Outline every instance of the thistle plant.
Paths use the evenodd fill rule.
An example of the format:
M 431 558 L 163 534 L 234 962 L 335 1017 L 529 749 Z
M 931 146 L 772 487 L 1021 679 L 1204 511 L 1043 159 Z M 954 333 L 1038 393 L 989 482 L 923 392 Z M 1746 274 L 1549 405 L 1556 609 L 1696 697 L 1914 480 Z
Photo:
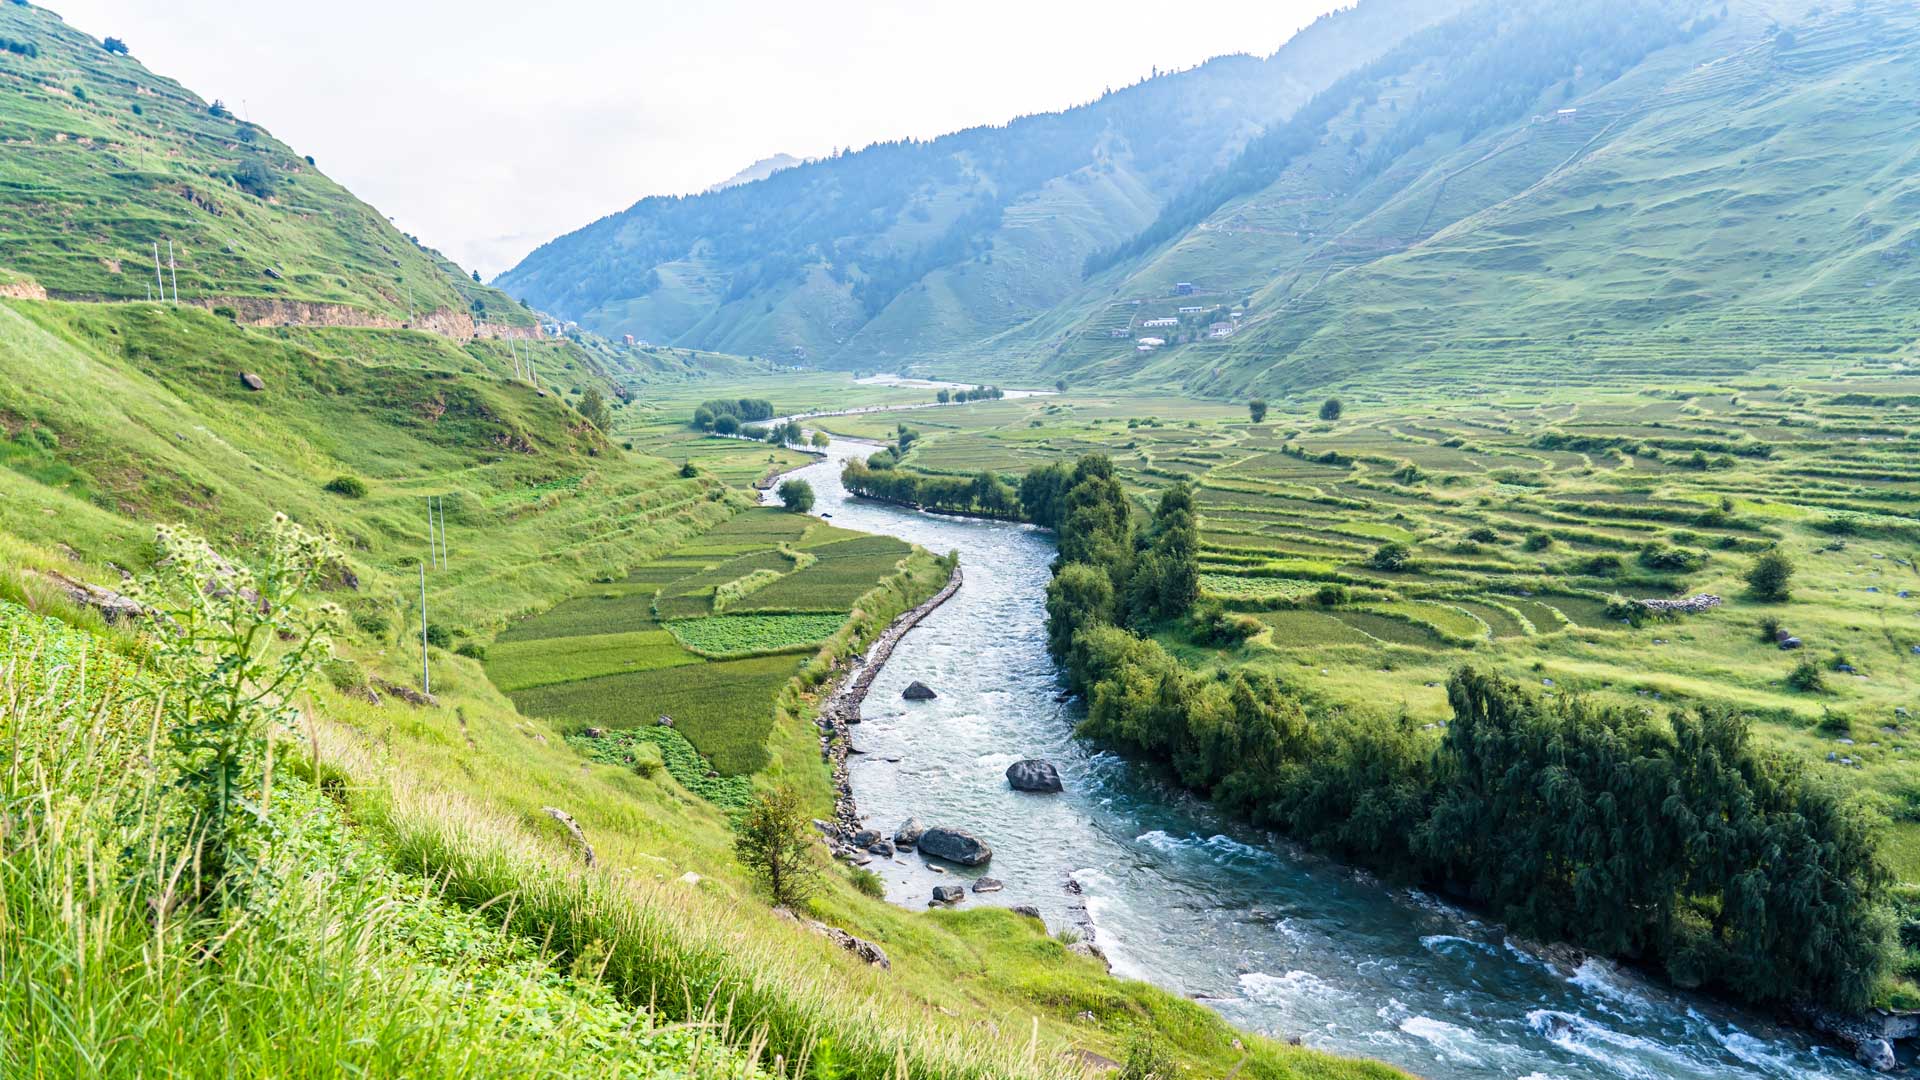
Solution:
M 335 605 L 302 605 L 300 598 L 340 556 L 335 543 L 275 514 L 258 567 L 238 566 L 219 555 L 203 538 L 178 527 L 159 527 L 156 540 L 161 556 L 152 575 L 135 591 L 151 631 L 149 663 L 157 711 L 164 725 L 162 762 L 198 856 L 201 896 L 216 897 L 247 871 L 246 838 L 264 829 L 271 790 L 270 735 L 276 726 L 294 730 L 297 711 L 294 701 L 320 664 L 332 656 L 330 633 L 341 617 Z

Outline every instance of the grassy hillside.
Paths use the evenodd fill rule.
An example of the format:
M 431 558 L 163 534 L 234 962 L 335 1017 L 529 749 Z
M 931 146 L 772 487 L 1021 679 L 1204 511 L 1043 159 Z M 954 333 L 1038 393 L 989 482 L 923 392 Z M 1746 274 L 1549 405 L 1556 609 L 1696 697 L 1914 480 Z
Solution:
M 1911 46 L 1920 27 L 1907 6 L 1869 3 L 1830 8 L 1740 3 L 1650 8 L 1642 28 L 1619 20 L 1598 34 L 1555 5 L 1504 7 L 1498 32 L 1479 35 L 1474 46 L 1433 51 L 1417 36 L 1369 78 L 1324 101 L 1325 127 L 1266 162 L 1201 218 L 1095 278 L 1069 317 L 1036 324 L 994 343 L 1002 353 L 1024 349 L 1075 380 L 1188 387 L 1212 395 L 1344 386 L 1535 385 L 1657 379 L 1679 374 L 1759 372 L 1781 378 L 1830 367 L 1837 358 L 1902 356 L 1914 338 L 1919 293 L 1902 206 L 1907 142 L 1883 134 L 1901 127 L 1918 78 Z M 1132 347 L 1143 318 L 1194 302 L 1208 310 L 1165 336 L 1173 346 L 1145 354 Z M 1553 56 L 1534 41 L 1539 34 L 1568 47 L 1525 80 L 1500 82 L 1476 58 Z M 1240 308 L 1244 315 L 1225 340 L 1205 339 L 1206 328 Z M 1642 57 L 1621 53 L 1628 28 L 1650 49 Z M 1498 105 L 1491 111 L 1447 111 L 1452 99 Z M 1199 297 L 1176 298 L 1177 281 L 1195 282 Z
M 248 122 L 64 24 L 54 13 L 27 3 L 0 3 L 0 36 L 15 46 L 0 50 L 0 133 L 8 150 L 0 160 L 0 269 L 28 277 L 57 296 L 144 299 L 155 282 L 154 243 L 165 261 L 169 240 L 178 267 L 165 275 L 186 302 L 245 299 L 262 318 L 276 313 L 272 303 L 341 304 L 374 316 L 402 322 L 412 313 L 473 314 L 496 323 L 531 326 L 532 315 L 497 291 L 480 285 L 437 253 L 419 246 L 260 125 Z
M 889 143 L 784 170 L 758 182 L 684 198 L 651 198 L 544 246 L 498 281 L 505 290 L 606 333 L 784 359 L 797 354 L 843 367 L 895 367 L 926 353 L 971 343 L 1031 319 L 1074 291 L 1083 259 L 1141 229 L 1166 201 L 1226 162 L 1241 145 L 1351 67 L 1460 5 L 1452 0 L 1381 0 L 1319 21 L 1267 59 L 1235 55 L 1110 93 L 1084 106 L 921 142 Z
M 619 449 L 554 399 L 496 375 L 441 367 L 442 339 L 396 332 L 376 363 L 349 361 L 188 308 L 11 301 L 3 308 L 7 468 L 0 470 L 0 596 L 61 616 L 87 633 L 27 624 L 9 607 L 10 693 L 9 754 L 46 767 L 12 774 L 6 796 L 62 808 L 44 831 L 8 832 L 7 931 L 33 963 L 12 975 L 62 986 L 60 971 L 113 969 L 125 992 L 110 999 L 61 1000 L 104 1031 L 141 1030 L 175 1046 L 200 1024 L 214 1025 L 178 1069 L 217 1074 L 241 1044 L 290 1069 L 357 1062 L 392 1075 L 599 1074 L 614 1053 L 634 1076 L 675 1068 L 703 1075 L 745 1057 L 818 1058 L 874 1076 L 900 1061 L 922 1076 L 1058 1076 L 1078 1073 L 1077 1048 L 1123 1057 L 1128 1040 L 1148 1032 L 1202 1072 L 1284 1077 L 1389 1075 L 1237 1035 L 1206 1009 L 1144 985 L 1113 980 L 1030 921 L 1003 911 L 911 913 L 868 898 L 836 875 L 812 913 L 886 948 L 893 970 L 876 972 L 766 907 L 732 857 L 728 818 L 698 766 L 645 770 L 566 740 L 566 709 L 554 727 L 519 710 L 472 657 L 487 650 L 507 686 L 523 641 L 536 645 L 593 579 L 672 578 L 633 593 L 676 602 L 662 645 L 707 668 L 761 662 L 768 678 L 719 684 L 741 701 L 721 725 L 682 729 L 750 786 L 753 773 L 800 786 L 824 813 L 832 798 L 809 717 L 813 690 L 837 660 L 941 579 L 925 555 L 890 587 L 875 588 L 905 551 L 837 557 L 866 541 L 789 514 L 735 514 L 745 500 L 710 478 Z M 151 521 L 186 521 L 238 558 L 250 558 L 274 510 L 339 535 L 349 551 L 321 594 L 347 614 L 334 661 L 304 707 L 273 802 L 280 832 L 268 851 L 275 900 L 227 934 L 225 970 L 252 974 L 244 985 L 151 963 L 154 929 L 105 883 L 153 865 L 74 863 L 74 851 L 148 851 L 119 832 L 166 767 L 141 755 L 151 733 L 140 695 L 142 647 L 70 602 L 58 576 L 111 586 L 153 564 Z M 9 1018 L 8 1068 L 50 1074 L 90 1054 L 99 1075 L 137 1075 L 145 1041 L 111 1050 L 33 1010 Z M 428 493 L 445 497 L 448 561 L 427 578 L 434 700 L 409 705 L 403 688 L 418 685 L 417 589 Z M 761 552 L 791 571 L 722 605 L 718 567 Z M 35 693 L 85 655 L 118 674 L 78 698 Z M 549 805 L 570 813 L 598 854 L 585 873 Z M 75 919 L 103 928 L 102 953 L 62 952 Z M 78 709 L 96 729 L 85 745 L 51 737 Z M 306 934 L 321 909 L 335 911 L 340 940 Z M 172 950 L 198 939 L 191 925 L 166 931 Z M 416 982 L 382 982 L 374 973 L 395 964 Z M 360 479 L 364 493 L 326 489 L 340 475 Z M 176 833 L 152 832 L 156 850 L 178 851 Z M 245 389 L 235 370 L 259 374 L 266 389 Z M 832 613 L 802 627 L 782 612 Z M 535 1008 L 546 1036 L 523 1038 Z M 328 978 L 288 982 L 311 967 Z

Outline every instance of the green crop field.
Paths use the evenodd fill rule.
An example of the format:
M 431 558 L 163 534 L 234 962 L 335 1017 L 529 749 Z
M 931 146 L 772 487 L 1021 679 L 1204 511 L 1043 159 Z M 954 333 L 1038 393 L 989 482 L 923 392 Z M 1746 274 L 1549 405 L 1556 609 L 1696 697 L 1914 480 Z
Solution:
M 790 614 L 786 615 L 735 615 L 678 621 L 666 624 L 673 637 L 687 648 L 703 655 L 722 657 L 801 649 L 818 645 L 842 625 L 844 618 L 838 614 Z
M 661 715 L 672 717 L 677 731 L 725 777 L 747 777 L 768 765 L 776 696 L 799 671 L 806 654 L 842 629 L 861 598 L 898 575 L 913 549 L 892 538 L 863 536 L 808 517 L 765 507 L 739 513 L 662 556 L 635 567 L 616 582 L 591 585 L 540 614 L 519 620 L 500 634 L 488 651 L 488 676 L 528 715 L 546 718 L 568 733 L 588 727 L 623 729 L 653 725 Z

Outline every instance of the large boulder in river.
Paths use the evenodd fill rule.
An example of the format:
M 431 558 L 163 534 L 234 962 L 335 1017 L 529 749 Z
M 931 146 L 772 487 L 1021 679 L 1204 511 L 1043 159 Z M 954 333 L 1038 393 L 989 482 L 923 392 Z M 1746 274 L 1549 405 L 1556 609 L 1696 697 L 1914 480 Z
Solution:
M 1011 764 L 1006 771 L 1006 776 L 1013 790 L 1041 793 L 1056 793 L 1062 791 L 1063 787 L 1056 767 L 1049 762 L 1037 759 L 1028 759 Z
M 927 831 L 925 825 L 916 817 L 909 817 L 897 828 L 892 840 L 899 847 L 913 847 Z
M 932 901 L 936 903 L 949 904 L 961 902 L 965 897 L 965 891 L 963 887 L 956 885 L 935 886 L 932 890 Z
M 918 848 L 922 854 L 929 855 L 966 866 L 979 866 L 988 863 L 992 856 L 991 848 L 983 841 L 964 830 L 954 828 L 936 827 L 925 831 L 918 839 Z
M 902 693 L 903 699 L 917 701 L 934 700 L 937 696 L 934 691 L 923 683 L 915 679 Z

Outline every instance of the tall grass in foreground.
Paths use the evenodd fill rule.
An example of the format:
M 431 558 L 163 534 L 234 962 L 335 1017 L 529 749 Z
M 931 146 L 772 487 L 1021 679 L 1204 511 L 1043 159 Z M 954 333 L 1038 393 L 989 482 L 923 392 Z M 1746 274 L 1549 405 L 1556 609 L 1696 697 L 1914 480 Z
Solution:
M 655 1028 L 648 1013 L 620 1003 L 589 973 L 556 969 L 528 945 L 395 874 L 343 822 L 337 808 L 310 783 L 282 776 L 271 789 L 264 829 L 249 840 L 252 872 L 243 899 L 205 917 L 190 902 L 200 845 L 169 823 L 171 793 L 157 764 L 164 715 L 135 692 L 139 672 L 89 637 L 0 603 L 0 1074 L 12 1078 L 200 1076 L 671 1077 L 744 1076 L 754 1072 L 703 1013 L 684 1025 Z

